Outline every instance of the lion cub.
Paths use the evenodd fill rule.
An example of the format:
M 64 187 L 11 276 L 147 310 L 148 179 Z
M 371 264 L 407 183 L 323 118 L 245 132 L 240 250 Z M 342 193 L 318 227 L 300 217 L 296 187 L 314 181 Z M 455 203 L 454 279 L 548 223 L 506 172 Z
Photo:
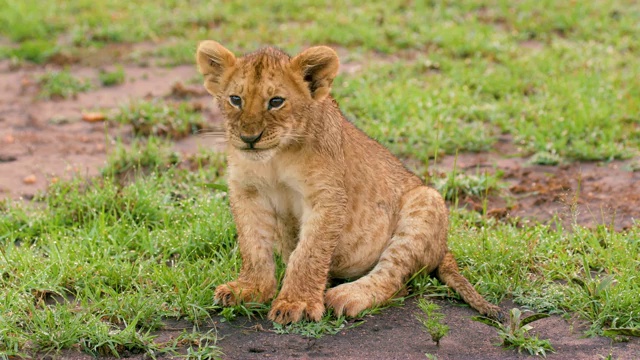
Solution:
M 336 102 L 328 93 L 340 66 L 337 54 L 329 47 L 312 47 L 292 58 L 278 49 L 268 47 L 239 58 L 215 41 L 204 41 L 198 47 L 196 57 L 199 70 L 204 76 L 204 86 L 215 98 L 224 117 L 228 147 L 228 179 L 231 207 L 237 229 L 242 265 L 238 279 L 217 287 L 214 299 L 226 306 L 248 301 L 267 302 L 277 293 L 274 252 L 278 252 L 286 263 L 286 272 L 280 292 L 272 303 L 268 318 L 282 324 L 308 319 L 319 321 L 328 305 L 339 315 L 355 316 L 361 311 L 388 300 L 400 291 L 408 278 L 418 271 L 434 272 L 439 279 L 460 293 L 463 299 L 482 314 L 497 317 L 501 309 L 487 302 L 459 272 L 454 258 L 447 248 L 448 211 L 440 194 L 427 186 L 384 147 L 368 137 L 345 119 Z M 329 277 L 358 279 L 329 289 L 325 292 Z

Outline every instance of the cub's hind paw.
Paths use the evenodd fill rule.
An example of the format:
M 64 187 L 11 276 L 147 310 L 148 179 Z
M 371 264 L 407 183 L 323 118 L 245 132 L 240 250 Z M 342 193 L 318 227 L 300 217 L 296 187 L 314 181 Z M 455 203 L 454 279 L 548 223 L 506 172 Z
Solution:
M 346 283 L 330 289 L 325 293 L 325 302 L 326 306 L 332 308 L 336 316 L 345 315 L 348 317 L 355 317 L 362 311 L 375 305 L 374 298 L 365 292 L 358 288 L 358 286 L 352 283 Z

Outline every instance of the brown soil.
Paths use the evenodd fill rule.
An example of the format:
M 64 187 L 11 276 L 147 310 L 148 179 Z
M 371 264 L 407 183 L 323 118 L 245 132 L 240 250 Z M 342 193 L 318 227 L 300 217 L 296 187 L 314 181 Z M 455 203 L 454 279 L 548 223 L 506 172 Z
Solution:
M 126 66 L 127 83 L 113 87 L 98 87 L 73 99 L 55 101 L 37 99 L 37 75 L 44 73 L 43 69 L 11 69 L 9 62 L 0 63 L 0 198 L 29 199 L 37 192 L 45 189 L 50 182 L 76 174 L 96 176 L 117 136 L 131 137 L 130 130 L 107 125 L 107 123 L 82 121 L 83 111 L 107 112 L 133 99 L 176 96 L 183 96 L 202 104 L 204 114 L 212 127 L 220 121 L 208 97 L 189 81 L 197 76 L 194 65 L 170 68 Z M 502 194 L 490 196 L 486 209 L 489 215 L 523 224 L 530 222 L 546 222 L 555 217 L 565 226 L 576 224 L 588 226 L 606 225 L 622 230 L 638 224 L 640 220 L 640 172 L 630 170 L 633 160 L 604 163 L 576 163 L 560 166 L 528 165 L 527 160 L 518 156 L 519 150 L 506 138 L 498 144 L 493 152 L 445 157 L 437 164 L 436 169 L 449 170 L 455 166 L 465 172 L 502 171 L 509 186 Z M 440 359 L 515 359 L 527 356 L 494 345 L 498 340 L 494 329 L 468 319 L 476 314 L 466 306 L 440 301 L 451 331 L 438 348 L 431 342 L 413 315 L 416 310 L 414 302 L 410 301 L 405 306 L 387 309 L 378 315 L 366 317 L 360 326 L 318 339 L 308 339 L 300 336 L 275 334 L 270 323 L 263 320 L 237 320 L 230 324 L 217 321 L 213 324 L 220 335 L 219 345 L 229 359 L 287 358 L 384 359 L 425 359 L 425 353 L 435 354 Z M 613 343 L 607 338 L 583 338 L 579 327 L 558 317 L 553 317 L 533 323 L 541 338 L 549 338 L 558 352 L 547 356 L 551 359 L 596 359 L 612 354 L 615 359 L 640 359 L 640 343 L 636 337 L 627 343 Z M 220 146 L 215 139 L 193 135 L 176 143 L 176 148 L 185 153 L 193 153 L 200 146 Z M 95 79 L 99 68 L 75 65 L 70 68 L 75 75 Z M 483 209 L 480 199 L 464 199 L 460 205 L 479 211 Z M 90 359 L 88 355 L 66 350 L 61 358 Z M 181 331 L 167 329 L 158 333 L 159 340 L 177 336 Z M 191 324 L 175 323 L 167 326 L 191 329 Z M 358 72 L 358 64 L 347 64 L 346 71 Z M 508 309 L 513 305 L 504 303 L 503 308 Z

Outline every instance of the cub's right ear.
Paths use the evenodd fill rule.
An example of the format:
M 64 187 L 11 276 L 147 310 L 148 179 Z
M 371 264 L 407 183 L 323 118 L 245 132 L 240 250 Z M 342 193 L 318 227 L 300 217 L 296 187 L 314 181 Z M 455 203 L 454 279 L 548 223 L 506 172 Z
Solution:
M 196 54 L 196 58 L 199 72 L 205 77 L 204 85 L 208 92 L 213 95 L 217 95 L 220 90 L 220 86 L 223 75 L 225 71 L 234 66 L 236 62 L 236 56 L 217 42 L 210 40 L 206 40 L 199 44 Z

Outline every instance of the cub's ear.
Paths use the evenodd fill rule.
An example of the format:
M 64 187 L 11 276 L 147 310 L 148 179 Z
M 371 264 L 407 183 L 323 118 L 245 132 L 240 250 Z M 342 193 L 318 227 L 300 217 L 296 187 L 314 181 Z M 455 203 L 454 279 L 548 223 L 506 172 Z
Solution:
M 297 71 L 301 74 L 309 89 L 312 97 L 316 100 L 321 100 L 328 96 L 333 81 L 338 72 L 339 66 L 339 60 L 335 51 L 329 47 L 323 46 L 318 46 L 307 49 L 295 57 L 291 61 L 291 66 L 293 71 Z
M 196 58 L 199 72 L 204 75 L 205 80 L 204 85 L 208 92 L 213 95 L 217 95 L 220 90 L 220 82 L 225 71 L 235 65 L 236 61 L 234 54 L 215 41 L 208 40 L 200 43 L 196 53 Z

